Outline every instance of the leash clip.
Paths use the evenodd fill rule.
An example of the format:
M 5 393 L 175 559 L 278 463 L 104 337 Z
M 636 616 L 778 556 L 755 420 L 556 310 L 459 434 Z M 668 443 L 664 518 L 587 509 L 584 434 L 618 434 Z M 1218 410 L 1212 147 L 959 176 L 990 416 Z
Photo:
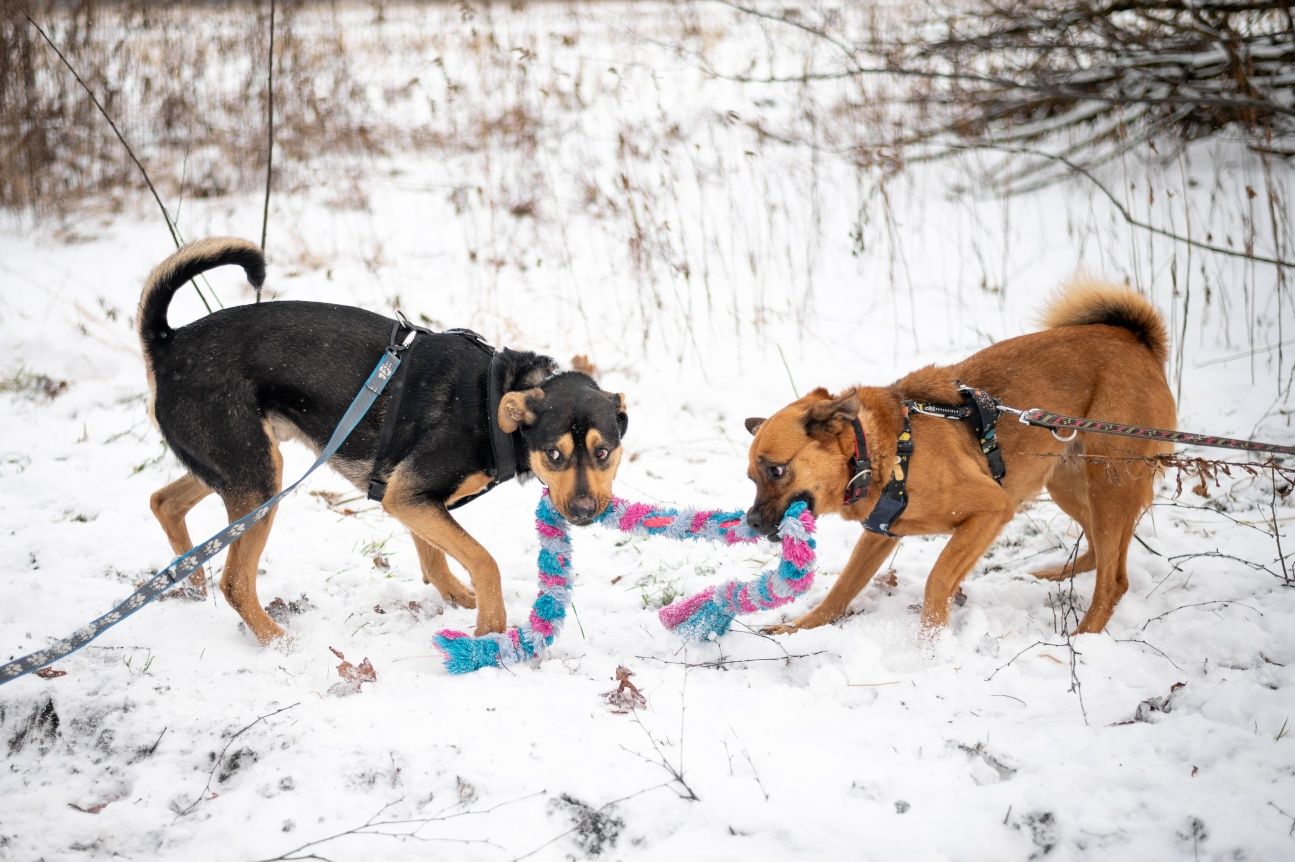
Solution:
M 1025 410 L 1020 410 L 1004 406 L 1000 404 L 998 410 L 1015 414 L 1021 424 L 1030 425 L 1036 425 L 1047 428 L 1052 436 L 1059 442 L 1067 443 L 1074 440 L 1078 432 L 1078 428 L 1071 428 L 1068 436 L 1063 436 L 1059 434 L 1056 428 L 1039 421 L 1036 421 L 1040 415 L 1046 413 L 1040 408 L 1032 408 Z
M 401 310 L 397 310 L 395 314 L 397 319 L 393 326 L 387 350 L 397 356 L 404 352 L 412 343 L 422 328 L 411 323 Z M 400 334 L 402 329 L 409 330 L 402 340 Z

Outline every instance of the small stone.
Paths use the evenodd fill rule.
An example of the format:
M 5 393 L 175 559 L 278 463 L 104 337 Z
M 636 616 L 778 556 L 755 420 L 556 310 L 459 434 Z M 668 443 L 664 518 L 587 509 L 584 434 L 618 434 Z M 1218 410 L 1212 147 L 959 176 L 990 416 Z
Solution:
M 909 811 L 911 806 L 907 801 L 901 800 L 895 801 L 895 809 L 898 814 L 903 814 Z

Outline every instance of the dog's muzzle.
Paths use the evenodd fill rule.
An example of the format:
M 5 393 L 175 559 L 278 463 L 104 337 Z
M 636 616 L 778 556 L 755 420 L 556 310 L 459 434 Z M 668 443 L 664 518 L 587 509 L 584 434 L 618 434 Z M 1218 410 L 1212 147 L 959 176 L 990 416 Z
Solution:
M 785 514 L 785 510 L 798 502 L 804 502 L 811 514 L 814 510 L 814 500 L 812 494 L 807 491 L 802 491 L 791 498 L 787 503 L 780 514 L 775 517 L 771 517 L 765 514 L 767 506 L 758 502 L 749 509 L 746 515 L 748 525 L 754 532 L 762 534 L 771 542 L 781 541 L 777 531 Z

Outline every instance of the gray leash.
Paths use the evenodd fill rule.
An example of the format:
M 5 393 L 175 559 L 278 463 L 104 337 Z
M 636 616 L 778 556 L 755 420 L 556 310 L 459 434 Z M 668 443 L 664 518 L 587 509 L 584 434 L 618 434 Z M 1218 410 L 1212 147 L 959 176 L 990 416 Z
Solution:
M 390 344 L 348 408 L 316 460 L 298 480 L 213 536 L 175 559 L 165 568 L 154 575 L 118 606 L 66 637 L 44 649 L 0 665 L 0 685 L 45 667 L 79 650 L 177 584 L 187 579 L 205 563 L 240 537 L 249 526 L 264 519 L 278 502 L 297 488 L 309 476 L 337 452 L 380 395 L 401 362 L 400 355 L 414 340 L 418 331 L 412 328 L 403 341 L 398 340 L 402 324 L 398 321 L 393 329 Z

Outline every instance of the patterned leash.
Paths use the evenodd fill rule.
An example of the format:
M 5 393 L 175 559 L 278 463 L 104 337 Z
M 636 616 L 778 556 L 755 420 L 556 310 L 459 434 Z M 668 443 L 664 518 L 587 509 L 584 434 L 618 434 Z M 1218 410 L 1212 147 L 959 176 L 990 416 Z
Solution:
M 1067 443 L 1079 431 L 1162 441 L 1183 444 L 1257 452 L 1269 452 L 1281 455 L 1295 455 L 1295 446 L 1275 444 L 1142 426 L 1108 422 L 1082 417 L 1074 417 L 1047 411 L 1040 408 L 1021 410 L 998 404 L 998 410 L 1016 415 L 1021 423 L 1050 429 L 1057 439 Z M 1070 430 L 1070 435 L 1064 437 L 1056 432 L 1061 429 Z
M 264 519 L 278 502 L 297 488 L 309 476 L 335 454 L 369 410 L 388 383 L 400 363 L 400 354 L 411 345 L 418 332 L 413 331 L 401 341 L 398 337 L 401 326 L 398 322 L 393 330 L 390 344 L 345 413 L 317 459 L 298 480 L 213 536 L 175 559 L 167 567 L 155 574 L 119 605 L 75 632 L 44 649 L 0 665 L 0 685 L 45 667 L 79 650 L 177 584 L 186 580 L 203 564 L 238 539 L 251 525 Z

